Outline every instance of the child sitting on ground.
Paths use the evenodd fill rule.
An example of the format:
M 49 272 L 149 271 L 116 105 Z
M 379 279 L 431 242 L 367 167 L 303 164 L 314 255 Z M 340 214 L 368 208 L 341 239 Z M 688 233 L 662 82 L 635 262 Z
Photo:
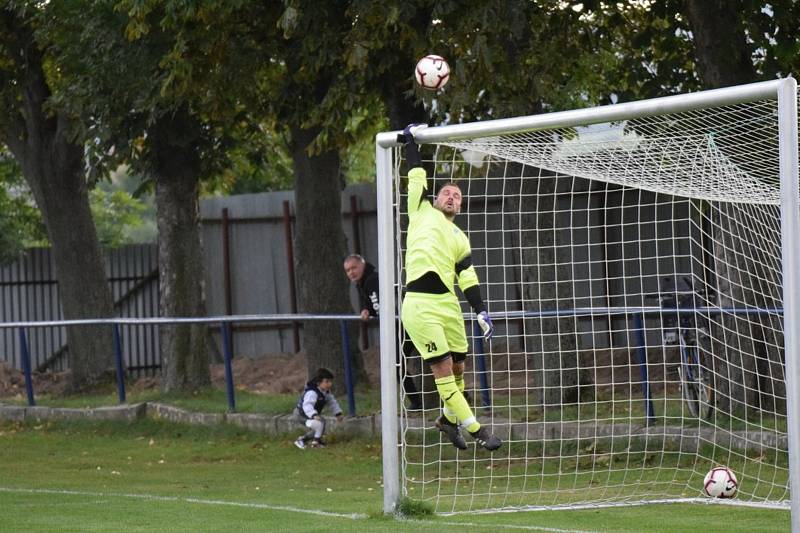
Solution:
M 315 448 L 325 447 L 322 439 L 325 429 L 325 422 L 321 415 L 323 409 L 329 405 L 339 423 L 342 419 L 342 411 L 335 397 L 331 392 L 334 377 L 330 370 L 320 367 L 312 380 L 307 383 L 303 392 L 296 405 L 293 415 L 294 419 L 309 429 L 306 433 L 295 440 L 294 445 L 303 450 L 309 445 Z

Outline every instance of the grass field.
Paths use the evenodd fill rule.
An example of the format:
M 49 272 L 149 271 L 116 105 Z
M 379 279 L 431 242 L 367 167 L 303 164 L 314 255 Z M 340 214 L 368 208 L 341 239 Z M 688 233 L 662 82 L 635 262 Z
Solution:
M 381 448 L 376 440 L 337 440 L 326 449 L 300 451 L 292 446 L 290 438 L 274 439 L 230 427 L 189 427 L 142 419 L 134 424 L 114 423 L 95 424 L 83 423 L 0 424 L 0 528 L 4 531 L 245 531 L 492 531 L 521 529 L 535 531 L 788 531 L 789 512 L 717 505 L 671 504 L 616 508 L 438 516 L 417 515 L 414 519 L 399 520 L 382 515 Z

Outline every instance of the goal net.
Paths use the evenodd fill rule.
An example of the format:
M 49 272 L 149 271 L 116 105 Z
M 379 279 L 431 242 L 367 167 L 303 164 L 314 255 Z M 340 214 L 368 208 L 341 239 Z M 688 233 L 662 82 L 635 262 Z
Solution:
M 437 513 L 632 504 L 668 501 L 706 501 L 703 478 L 712 467 L 728 466 L 738 478 L 738 492 L 732 502 L 773 507 L 789 507 L 789 444 L 787 364 L 784 314 L 789 315 L 782 252 L 787 229 L 782 223 L 781 171 L 796 183 L 796 95 L 778 102 L 775 81 L 757 85 L 744 95 L 728 90 L 658 100 L 659 106 L 644 102 L 480 124 L 429 128 L 417 134 L 432 191 L 438 181 L 459 181 L 465 198 L 457 223 L 470 237 L 473 259 L 496 333 L 489 343 L 475 334 L 471 311 L 460 292 L 472 349 L 467 361 L 466 388 L 478 419 L 505 441 L 499 450 L 489 454 L 466 436 L 469 448 L 459 452 L 433 427 L 441 406 L 427 368 L 412 357 L 406 359 L 403 372 L 426 390 L 423 411 L 409 411 L 402 390 L 396 403 L 384 397 L 384 445 L 397 449 L 397 490 L 388 499 L 410 498 L 430 503 Z M 381 228 L 382 282 L 402 294 L 406 218 L 405 165 L 400 147 L 379 147 L 379 179 L 391 184 L 388 214 Z M 383 359 L 384 393 L 397 391 L 393 353 Z M 787 124 L 795 128 L 793 148 L 781 143 Z M 782 208 L 797 209 L 797 189 Z M 400 412 L 399 423 L 385 412 L 394 407 Z M 786 106 L 792 118 L 778 123 Z M 384 450 L 384 461 L 394 461 L 392 450 Z M 382 322 L 382 335 L 395 326 Z

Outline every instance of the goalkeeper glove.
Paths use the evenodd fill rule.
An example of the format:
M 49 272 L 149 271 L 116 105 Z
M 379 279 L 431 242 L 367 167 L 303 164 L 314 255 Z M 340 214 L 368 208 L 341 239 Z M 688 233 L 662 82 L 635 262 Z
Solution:
M 425 124 L 409 124 L 403 131 L 403 133 L 398 135 L 397 141 L 405 145 L 406 147 L 406 157 L 409 169 L 422 167 L 422 163 L 417 144 L 414 139 L 414 133 L 420 129 L 427 127 Z
M 487 311 L 482 311 L 476 315 L 477 321 L 483 333 L 484 340 L 490 340 L 493 334 L 494 329 L 489 315 Z
M 407 125 L 403 132 L 397 136 L 397 142 L 401 144 L 415 144 L 414 136 L 415 132 L 419 130 L 427 127 L 427 124 L 419 123 L 412 123 Z

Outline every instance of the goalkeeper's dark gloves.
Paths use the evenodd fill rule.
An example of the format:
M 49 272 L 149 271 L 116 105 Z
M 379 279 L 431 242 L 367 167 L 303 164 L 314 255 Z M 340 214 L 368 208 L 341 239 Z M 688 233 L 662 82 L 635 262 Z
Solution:
M 425 124 L 410 124 L 404 129 L 402 134 L 398 134 L 397 141 L 405 145 L 405 154 L 409 169 L 422 167 L 422 161 L 419 152 L 419 150 L 414 138 L 414 133 L 420 129 L 427 127 Z

